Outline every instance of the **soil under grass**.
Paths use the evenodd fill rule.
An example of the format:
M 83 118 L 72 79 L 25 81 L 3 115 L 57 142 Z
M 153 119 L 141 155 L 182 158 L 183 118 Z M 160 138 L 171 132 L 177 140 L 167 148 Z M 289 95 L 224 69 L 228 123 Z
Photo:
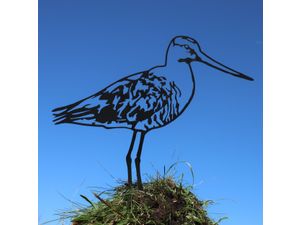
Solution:
M 99 194 L 94 193 L 97 202 L 92 202 L 87 197 L 82 196 L 91 206 L 75 211 L 71 218 L 73 225 L 154 225 L 214 225 L 219 224 L 208 217 L 206 208 L 212 201 L 200 201 L 191 191 L 191 187 L 184 187 L 181 182 L 176 182 L 173 178 L 169 177 L 165 178 L 158 177 L 144 184 L 144 190 L 139 190 L 135 187 L 128 188 L 125 184 L 117 187 L 111 191 Z M 104 193 L 108 197 L 102 198 Z

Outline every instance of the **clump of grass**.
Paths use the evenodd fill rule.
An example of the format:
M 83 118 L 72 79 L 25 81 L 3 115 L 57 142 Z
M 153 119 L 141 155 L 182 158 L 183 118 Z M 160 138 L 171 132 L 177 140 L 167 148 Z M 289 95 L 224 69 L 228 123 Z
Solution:
M 192 186 L 184 187 L 181 181 L 177 181 L 171 176 L 161 176 L 157 175 L 155 178 L 151 178 L 144 186 L 144 190 L 138 190 L 136 186 L 130 187 L 125 185 L 121 185 L 109 191 L 94 194 L 97 201 L 93 202 L 85 196 L 81 196 L 87 201 L 90 206 L 75 211 L 69 212 L 73 225 L 156 225 L 217 225 L 221 220 L 216 222 L 209 218 L 206 211 L 207 207 L 213 201 L 201 201 L 191 192 Z M 106 194 L 106 197 L 101 197 Z
M 143 184 L 144 186 L 143 190 L 139 190 L 136 184 L 131 187 L 123 183 L 112 189 L 100 192 L 94 192 L 95 201 L 90 200 L 87 196 L 80 195 L 87 202 L 89 206 L 83 206 L 80 204 L 73 202 L 77 208 L 76 210 L 66 211 L 60 214 L 60 220 L 64 223 L 65 219 L 70 219 L 73 225 L 218 225 L 226 216 L 216 221 L 208 217 L 207 207 L 214 202 L 210 200 L 204 201 L 197 198 L 192 192 L 193 185 L 183 185 L 183 174 L 177 179 L 174 178 L 176 174 L 176 168 L 178 164 L 183 163 L 189 168 L 194 184 L 194 176 L 192 167 L 188 162 L 180 161 L 173 164 L 167 169 L 164 167 L 163 175 L 157 173 L 155 177 L 149 177 L 147 182 Z

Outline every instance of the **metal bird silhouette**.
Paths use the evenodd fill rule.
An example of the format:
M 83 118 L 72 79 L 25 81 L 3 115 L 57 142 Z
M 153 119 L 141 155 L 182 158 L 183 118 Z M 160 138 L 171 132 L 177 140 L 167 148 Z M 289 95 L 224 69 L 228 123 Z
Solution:
M 138 149 L 135 161 L 137 180 L 137 185 L 139 189 L 143 189 L 140 167 L 142 148 L 145 136 L 148 131 L 165 126 L 173 121 L 183 113 L 191 102 L 195 92 L 195 80 L 192 65 L 193 62 L 200 62 L 225 73 L 251 81 L 254 79 L 224 65 L 206 54 L 195 39 L 187 36 L 176 36 L 170 42 L 166 51 L 165 61 L 163 65 L 159 65 L 147 70 L 130 75 L 117 81 L 100 91 L 90 96 L 69 105 L 57 108 L 53 110 L 54 122 L 56 124 L 68 123 L 89 126 L 95 126 L 107 128 L 127 128 L 133 130 L 132 138 L 126 158 L 128 174 L 128 185 L 132 186 L 132 170 L 131 166 L 132 162 L 131 156 L 137 136 L 138 138 Z

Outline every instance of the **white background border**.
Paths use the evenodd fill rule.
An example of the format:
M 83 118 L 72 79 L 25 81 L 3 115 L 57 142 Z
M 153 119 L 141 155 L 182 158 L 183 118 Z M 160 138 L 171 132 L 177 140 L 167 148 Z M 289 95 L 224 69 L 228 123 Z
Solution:
M 8 1 L 0 1 L 0 105 L 1 128 L 0 135 L 0 175 L 1 183 L 0 187 L 1 203 L 1 224 L 37 224 L 38 218 L 37 208 L 38 182 L 37 162 L 38 156 L 37 146 L 38 140 L 37 134 L 38 74 L 38 4 L 37 0 L 12 0 Z M 295 224 L 299 222 L 300 163 L 299 155 L 300 149 L 300 134 L 299 130 L 300 124 L 300 68 L 300 44 L 300 15 L 300 3 L 295 0 L 264 0 L 264 225 L 289 224 Z
M 0 3 L 0 108 L 0 117 L 1 121 L 0 126 L 0 190 L 1 224 L 31 224 L 29 225 L 38 224 L 38 178 L 37 163 L 38 153 L 37 149 L 38 138 L 37 134 L 38 126 L 38 110 L 38 75 L 38 6 L 37 0 L 9 0 L 5 1 L 1 0 Z
M 299 1 L 293 0 L 280 1 L 278 0 L 265 0 L 264 3 L 264 225 L 285 224 L 299 224 L 300 180 L 300 160 L 299 156 L 300 148 L 300 133 L 299 129 L 300 125 L 300 68 L 299 70 L 300 62 L 300 28 L 300 5 Z

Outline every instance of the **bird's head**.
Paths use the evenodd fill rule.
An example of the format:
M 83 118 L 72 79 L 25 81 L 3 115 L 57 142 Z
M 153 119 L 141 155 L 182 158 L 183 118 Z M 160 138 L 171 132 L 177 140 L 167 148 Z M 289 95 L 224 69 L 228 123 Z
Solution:
M 198 42 L 194 39 L 190 37 L 186 36 L 175 36 L 171 41 L 168 48 L 166 61 L 169 61 L 168 58 L 173 58 L 170 60 L 175 60 L 180 63 L 185 63 L 189 64 L 193 62 L 199 62 L 207 65 L 213 68 L 228 74 L 241 78 L 252 81 L 254 79 L 244 74 L 226 66 L 207 55 L 201 48 Z

